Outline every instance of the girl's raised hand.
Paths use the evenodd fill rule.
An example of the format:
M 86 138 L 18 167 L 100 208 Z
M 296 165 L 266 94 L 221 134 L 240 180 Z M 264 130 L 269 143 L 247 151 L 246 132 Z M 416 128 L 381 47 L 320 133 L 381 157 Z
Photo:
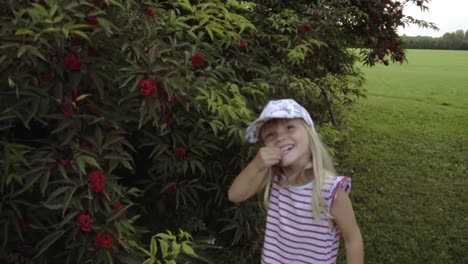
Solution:
M 253 161 L 258 169 L 259 170 L 263 170 L 273 166 L 279 163 L 281 159 L 281 151 L 279 147 L 271 146 L 264 146 L 259 149 Z

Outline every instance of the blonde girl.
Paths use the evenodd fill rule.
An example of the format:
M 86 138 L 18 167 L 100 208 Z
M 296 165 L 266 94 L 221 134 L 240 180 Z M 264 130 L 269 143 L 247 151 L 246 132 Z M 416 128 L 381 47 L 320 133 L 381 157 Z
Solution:
M 267 104 L 258 118 L 247 129 L 247 140 L 252 143 L 259 142 L 261 146 L 254 158 L 235 179 L 228 191 L 228 199 L 233 202 L 242 202 L 264 189 L 264 200 L 268 210 L 262 258 L 263 264 L 328 263 L 336 263 L 340 236 L 344 239 L 347 264 L 362 264 L 364 257 L 363 243 L 361 235 L 348 194 L 351 186 L 350 178 L 336 175 L 331 158 L 315 131 L 313 122 L 308 112 L 293 99 L 272 100 Z

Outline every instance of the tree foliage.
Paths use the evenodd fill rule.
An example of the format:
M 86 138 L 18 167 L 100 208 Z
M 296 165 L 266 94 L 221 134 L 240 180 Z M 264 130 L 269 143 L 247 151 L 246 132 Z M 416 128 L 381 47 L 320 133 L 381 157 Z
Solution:
M 468 29 L 464 33 L 462 29 L 454 32 L 446 33 L 441 37 L 417 36 L 402 36 L 402 40 L 404 41 L 404 47 L 408 49 L 423 49 L 460 50 L 468 50 Z
M 407 22 L 401 11 L 403 4 L 390 1 L 228 1 L 70 0 L 6 0 L 0 3 L 0 131 L 2 176 L 0 180 L 0 260 L 10 263 L 129 263 L 176 261 L 180 252 L 192 253 L 189 248 L 181 251 L 174 237 L 165 231 L 183 229 L 194 235 L 194 247 L 199 249 L 198 262 L 207 251 L 216 262 L 216 254 L 233 263 L 250 263 L 258 258 L 263 222 L 255 201 L 235 205 L 228 202 L 225 193 L 228 186 L 254 152 L 244 141 L 244 129 L 268 100 L 275 98 L 293 97 L 309 109 L 326 141 L 332 144 L 339 138 L 330 124 L 338 125 L 340 112 L 362 93 L 360 73 L 354 66 L 358 58 L 350 48 L 365 43 L 364 62 L 370 65 L 403 60 L 405 55 L 395 28 Z

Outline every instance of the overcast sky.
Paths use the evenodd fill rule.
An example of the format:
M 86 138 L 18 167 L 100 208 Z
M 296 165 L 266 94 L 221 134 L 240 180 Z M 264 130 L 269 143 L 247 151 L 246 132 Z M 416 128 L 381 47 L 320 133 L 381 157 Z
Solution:
M 430 22 L 434 22 L 439 27 L 439 31 L 419 28 L 417 25 L 412 25 L 403 29 L 402 27 L 398 31 L 400 35 L 406 34 L 408 36 L 415 36 L 419 35 L 424 36 L 440 37 L 446 33 L 453 32 L 461 28 L 464 31 L 468 30 L 468 0 L 433 0 L 428 4 L 429 8 L 429 11 L 423 12 L 415 5 L 409 5 L 404 7 L 404 13 L 417 19 L 421 19 Z

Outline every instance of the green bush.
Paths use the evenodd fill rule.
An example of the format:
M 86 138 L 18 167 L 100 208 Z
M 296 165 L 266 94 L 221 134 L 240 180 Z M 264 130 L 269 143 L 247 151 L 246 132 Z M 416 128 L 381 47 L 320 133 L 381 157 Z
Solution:
M 329 124 L 338 125 L 341 111 L 362 93 L 360 89 L 362 78 L 354 66 L 357 57 L 347 48 L 364 46 L 365 63 L 388 62 L 388 57 L 400 62 L 405 58 L 395 31 L 404 21 L 401 4 L 388 1 L 365 2 L 321 1 L 262 1 L 250 2 L 228 1 L 52 0 L 8 0 L 0 2 L 0 106 L 1 177 L 0 184 L 0 261 L 10 263 L 141 263 L 151 254 L 149 261 L 164 261 L 165 257 L 155 249 L 144 251 L 153 234 L 180 228 L 194 235 L 194 247 L 200 254 L 215 260 L 220 256 L 233 263 L 251 262 L 258 258 L 263 223 L 255 201 L 233 206 L 225 197 L 226 189 L 254 150 L 244 142 L 244 129 L 266 102 L 272 98 L 293 97 L 307 107 L 334 144 L 339 138 Z M 385 18 L 369 23 L 374 15 Z M 169 262 L 178 258 L 179 254 L 173 254 Z

